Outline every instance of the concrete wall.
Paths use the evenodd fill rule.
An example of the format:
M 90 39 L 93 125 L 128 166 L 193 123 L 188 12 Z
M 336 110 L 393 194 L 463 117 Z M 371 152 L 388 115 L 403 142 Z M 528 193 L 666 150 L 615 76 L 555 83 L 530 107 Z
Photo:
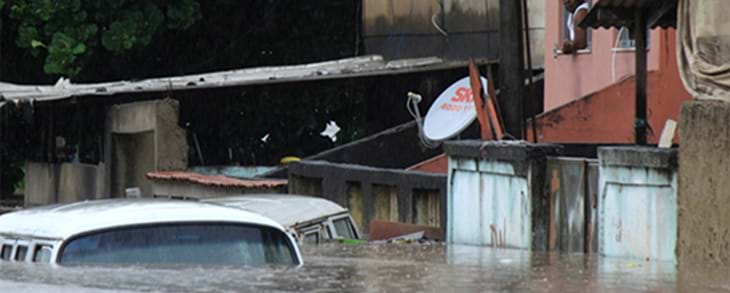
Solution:
M 347 164 L 340 164 L 318 161 L 303 161 L 289 165 L 289 192 L 293 194 L 302 194 L 322 197 L 333 201 L 349 209 L 359 229 L 365 233 L 369 233 L 369 224 L 373 220 L 418 224 L 433 226 L 443 228 L 446 224 L 446 206 L 445 202 L 446 190 L 446 176 L 437 174 L 378 168 Z
M 682 141 L 679 151 L 679 225 L 677 255 L 679 263 L 707 262 L 706 261 L 730 263 L 730 201 L 730 181 L 727 176 L 730 172 L 730 136 L 728 132 L 730 124 L 730 103 L 715 101 L 693 101 L 683 105 L 679 131 Z
M 600 173 L 599 185 L 600 193 L 598 204 L 599 210 L 599 251 L 603 256 L 625 257 L 646 260 L 674 261 L 677 238 L 677 216 L 678 212 L 677 195 L 677 171 L 676 150 L 632 147 L 608 147 L 599 149 Z
M 25 205 L 30 206 L 59 203 L 71 202 L 88 199 L 102 198 L 104 194 L 104 174 L 105 168 L 103 164 L 99 165 L 77 164 L 72 163 L 54 164 L 31 162 L 26 162 L 26 177 L 25 198 Z
M 560 146 L 473 141 L 448 142 L 444 147 L 449 160 L 447 227 L 447 238 L 450 243 L 480 245 L 539 250 L 543 251 L 548 249 L 549 204 L 545 192 L 545 163 L 547 155 L 555 155 L 560 151 Z
M 499 0 L 442 0 L 434 1 L 412 0 L 362 0 L 363 33 L 366 53 L 384 55 L 387 59 L 439 56 L 449 59 L 465 60 L 470 57 L 494 59 L 498 58 L 499 20 Z M 542 67 L 543 63 L 545 0 L 528 0 L 533 63 L 537 67 Z M 448 36 L 444 36 L 436 30 L 432 22 L 434 15 L 437 24 L 447 31 Z
M 112 107 L 108 115 L 107 148 L 106 153 L 107 161 L 112 163 L 108 166 L 108 185 L 107 193 L 112 197 L 123 197 L 125 188 L 140 187 L 143 196 L 151 196 L 152 192 L 151 182 L 144 177 L 147 172 L 162 170 L 183 170 L 187 168 L 188 145 L 184 129 L 178 127 L 178 102 L 171 99 L 159 100 L 118 105 Z

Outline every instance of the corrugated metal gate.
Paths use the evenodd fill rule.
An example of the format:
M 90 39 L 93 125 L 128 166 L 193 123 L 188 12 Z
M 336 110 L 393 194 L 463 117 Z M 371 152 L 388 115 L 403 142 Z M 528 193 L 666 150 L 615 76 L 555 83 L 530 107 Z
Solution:
M 464 158 L 453 158 L 449 161 L 451 173 L 449 181 L 451 185 L 448 200 L 448 242 L 464 244 L 483 245 L 529 249 L 531 245 L 531 206 L 528 194 L 528 177 L 518 175 L 510 162 L 479 160 Z
M 597 159 L 558 157 L 553 157 L 547 159 L 547 173 L 546 184 L 549 191 L 550 201 L 550 218 L 549 249 L 567 252 L 581 252 L 590 253 L 597 252 L 598 241 L 597 236 L 598 227 L 597 208 L 598 184 L 598 163 Z
M 598 185 L 598 160 L 582 158 L 548 157 L 543 164 L 536 164 L 531 166 L 545 169 L 545 181 L 539 180 L 533 174 L 542 170 L 531 169 L 528 173 L 516 171 L 514 162 L 506 161 L 450 157 L 450 167 L 448 206 L 448 241 L 454 243 L 526 249 L 541 247 L 564 252 L 596 252 L 598 245 L 597 232 L 598 226 L 597 207 Z M 533 223 L 549 223 L 547 243 L 541 241 L 532 227 Z M 543 196 L 547 198 L 547 204 L 543 207 L 550 212 L 535 213 L 532 206 Z M 542 194 L 535 193 L 534 190 L 544 190 Z M 538 189 L 530 185 L 539 185 Z M 549 219 L 533 219 L 546 217 Z
M 624 257 L 644 260 L 649 259 L 653 260 L 674 261 L 678 234 L 677 225 L 678 206 L 677 195 L 677 170 L 673 160 L 677 153 L 670 150 L 607 148 L 598 152 L 601 159 L 600 195 L 599 200 L 600 209 L 599 230 L 600 253 L 605 256 Z M 661 161 L 666 158 L 671 160 Z

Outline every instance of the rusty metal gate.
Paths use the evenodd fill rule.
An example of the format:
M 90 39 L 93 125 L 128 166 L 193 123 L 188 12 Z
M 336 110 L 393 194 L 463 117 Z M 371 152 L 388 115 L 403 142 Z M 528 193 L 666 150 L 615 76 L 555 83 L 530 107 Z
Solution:
M 598 188 L 598 160 L 594 159 L 559 157 L 550 157 L 547 161 L 546 183 L 549 196 L 550 209 L 549 250 L 555 250 L 565 252 L 576 252 L 593 253 L 598 251 L 598 220 L 597 216 Z

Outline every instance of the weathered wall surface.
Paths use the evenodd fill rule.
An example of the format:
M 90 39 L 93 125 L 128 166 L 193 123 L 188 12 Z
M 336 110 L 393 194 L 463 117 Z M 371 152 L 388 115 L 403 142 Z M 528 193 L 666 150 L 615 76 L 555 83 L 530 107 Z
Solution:
M 27 185 L 26 183 L 24 194 L 25 198 L 25 204 L 29 206 L 36 205 L 41 205 L 55 203 L 57 200 L 58 185 L 56 183 L 56 169 L 53 165 L 42 163 L 26 162 L 25 173 Z
M 599 250 L 602 255 L 607 256 L 668 261 L 674 261 L 677 238 L 677 173 L 676 150 L 644 147 L 607 147 L 599 149 L 600 173 L 599 183 L 600 193 L 598 204 L 599 210 Z
M 365 233 L 369 233 L 369 225 L 372 220 L 418 224 L 444 228 L 446 219 L 445 214 L 446 175 L 390 169 L 376 168 L 358 165 L 332 163 L 320 161 L 302 161 L 289 165 L 289 193 L 323 197 L 333 201 L 349 209 L 359 229 Z
M 532 233 L 530 196 L 528 190 L 528 179 L 522 174 L 515 173 L 514 167 L 510 162 L 500 161 L 483 161 L 466 158 L 451 157 L 449 166 L 450 182 L 448 209 L 448 241 L 452 243 L 476 245 L 491 245 L 495 246 L 527 249 L 531 248 Z
M 54 164 L 31 162 L 26 162 L 26 182 L 30 183 L 26 185 L 25 192 L 25 202 L 27 206 L 42 205 L 46 204 L 72 202 L 81 200 L 99 198 L 103 197 L 104 177 L 104 165 L 93 165 L 72 163 Z
M 151 185 L 145 176 L 146 172 L 150 172 L 155 170 L 154 131 L 146 131 L 146 132 L 126 134 L 112 134 L 113 152 L 110 167 L 112 171 L 111 190 L 112 197 L 124 197 L 126 188 L 136 187 L 141 189 L 142 194 L 150 194 L 151 190 Z
M 368 54 L 380 54 L 389 59 L 438 56 L 450 59 L 464 60 L 468 57 L 498 59 L 499 20 L 499 0 L 442 0 L 434 1 L 412 0 L 363 0 L 362 14 L 365 49 Z M 533 63 L 534 67 L 543 67 L 544 58 L 545 0 L 528 0 L 529 12 L 530 34 Z M 436 28 L 434 23 L 448 34 L 443 36 Z
M 185 130 L 179 126 L 179 104 L 176 100 L 167 99 L 158 101 L 155 109 L 156 127 L 155 136 L 156 159 L 156 170 L 186 170 L 188 163 L 187 158 L 188 150 L 187 139 Z
M 633 107 L 635 95 L 635 77 L 629 77 L 581 98 L 577 98 L 570 102 L 562 105 L 538 116 L 536 122 L 538 140 L 542 142 L 560 143 L 631 144 L 635 141 L 633 128 L 634 114 Z M 648 92 L 647 101 L 649 126 L 654 130 L 647 134 L 648 143 L 656 144 L 667 119 L 678 120 L 682 103 L 692 98 L 680 87 L 682 83 L 678 76 L 677 71 L 666 70 L 654 71 L 648 73 Z M 528 127 L 528 137 L 531 137 L 532 129 Z M 547 95 L 545 99 L 552 99 Z M 675 142 L 679 141 L 675 136 Z
M 108 167 L 109 193 L 111 197 L 124 197 L 126 188 L 136 187 L 140 188 L 143 196 L 152 196 L 152 186 L 145 176 L 147 172 L 163 170 L 184 170 L 187 166 L 187 160 L 188 148 L 185 130 L 178 126 L 178 102 L 171 99 L 116 105 L 110 109 L 109 118 L 109 127 L 107 137 L 107 160 L 111 162 Z
M 682 141 L 679 153 L 679 228 L 677 254 L 679 263 L 688 263 L 704 261 L 714 261 L 730 263 L 730 201 L 730 181 L 728 177 L 730 173 L 730 103 L 715 101 L 692 101 L 683 105 L 679 131 Z
M 548 197 L 545 193 L 545 182 L 546 158 L 550 155 L 557 155 L 560 151 L 560 147 L 556 145 L 473 141 L 456 141 L 445 144 L 445 152 L 449 156 L 447 240 L 454 243 L 530 249 L 544 251 L 548 249 L 549 220 L 550 218 Z

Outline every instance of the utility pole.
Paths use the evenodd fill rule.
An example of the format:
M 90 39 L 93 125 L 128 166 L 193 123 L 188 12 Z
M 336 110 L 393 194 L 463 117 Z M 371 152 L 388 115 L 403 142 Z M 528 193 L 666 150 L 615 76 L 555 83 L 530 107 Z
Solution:
M 635 12 L 634 27 L 633 31 L 635 42 L 635 51 L 636 57 L 635 65 L 636 77 L 635 100 L 635 140 L 637 145 L 647 145 L 646 131 L 648 123 L 647 118 L 647 41 L 647 28 L 646 19 L 643 15 L 643 11 L 640 9 Z
M 499 75 L 500 83 L 499 89 L 501 93 L 499 100 L 505 126 L 505 131 L 514 137 L 520 139 L 524 138 L 524 126 L 523 107 L 525 94 L 524 75 L 525 77 L 523 34 L 523 17 L 521 9 L 521 1 L 509 0 L 500 0 L 500 51 Z
M 3 18 L 2 9 L 0 9 L 0 80 L 2 80 L 2 75 L 3 55 L 3 28 L 4 30 L 3 22 Z

